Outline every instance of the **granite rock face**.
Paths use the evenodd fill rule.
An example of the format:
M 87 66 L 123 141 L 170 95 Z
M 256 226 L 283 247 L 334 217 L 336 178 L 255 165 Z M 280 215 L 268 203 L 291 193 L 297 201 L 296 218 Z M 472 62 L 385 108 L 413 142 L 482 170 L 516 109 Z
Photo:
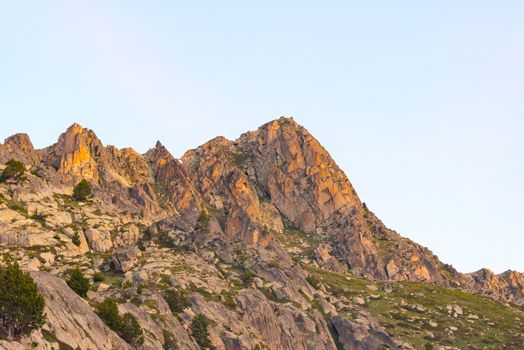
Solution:
M 413 310 L 424 316 L 441 314 L 455 318 L 444 309 L 430 311 L 408 299 L 427 296 L 403 295 L 386 319 L 378 319 L 373 313 L 373 302 L 395 299 L 404 282 L 422 282 L 446 288 L 455 288 L 514 304 L 524 304 L 524 274 L 512 271 L 497 275 L 486 269 L 465 275 L 443 263 L 429 250 L 387 228 L 360 199 L 348 178 L 318 141 L 304 128 L 289 118 L 280 118 L 242 135 L 234 142 L 219 136 L 177 159 L 159 142 L 143 156 L 132 149 L 104 146 L 93 131 L 74 124 L 63 133 L 55 144 L 37 151 L 26 134 L 13 135 L 0 145 L 0 161 L 4 163 L 11 158 L 20 160 L 29 168 L 23 181 L 0 183 L 0 258 L 9 255 L 18 260 L 22 268 L 31 272 L 46 300 L 48 319 L 43 329 L 13 343 L 0 341 L 0 348 L 20 349 L 37 342 L 38 348 L 123 349 L 132 347 L 107 328 L 92 309 L 108 296 L 118 301 L 120 312 L 134 314 L 144 331 L 143 349 L 199 349 L 197 336 L 192 332 L 192 322 L 197 313 L 209 317 L 209 339 L 216 349 L 409 349 L 411 345 L 388 332 L 393 323 L 427 324 L 434 333 L 441 323 L 416 317 L 406 318 L 403 313 Z M 79 267 L 94 284 L 85 301 L 74 294 L 61 279 L 71 267 Z M 87 179 L 93 189 L 93 199 L 76 203 L 71 196 L 73 188 L 81 179 Z M 489 327 L 496 325 L 485 317 L 481 318 L 471 311 L 455 317 L 466 317 L 468 325 L 483 322 Z M 358 287 L 363 276 L 367 282 L 357 293 L 348 289 L 353 279 Z M 170 300 L 168 290 L 175 290 L 178 300 Z M 453 338 L 455 330 L 447 327 L 446 334 Z M 433 339 L 429 333 L 422 339 Z
M 40 159 L 39 153 L 35 150 L 31 141 L 27 134 L 19 133 L 21 134 L 16 134 L 5 139 L 4 143 L 0 145 L 0 161 L 2 164 L 6 162 L 11 159 L 15 159 L 20 161 L 26 165 L 34 165 L 38 163 Z

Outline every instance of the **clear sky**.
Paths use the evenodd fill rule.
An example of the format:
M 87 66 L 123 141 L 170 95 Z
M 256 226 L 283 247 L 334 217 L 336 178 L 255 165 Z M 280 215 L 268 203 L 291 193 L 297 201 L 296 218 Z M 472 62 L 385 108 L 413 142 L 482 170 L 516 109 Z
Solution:
M 390 227 L 433 250 L 444 261 L 467 273 L 485 266 L 499 273 L 509 268 L 524 270 L 524 1 L 176 1 L 58 1 L 0 0 L 0 135 L 2 139 L 16 132 L 28 132 L 37 148 L 49 145 L 74 121 L 95 130 L 104 143 L 132 147 L 144 153 L 159 138 L 176 157 L 219 134 L 234 139 L 239 135 L 281 115 L 292 116 L 318 138 L 348 175 L 363 200 Z

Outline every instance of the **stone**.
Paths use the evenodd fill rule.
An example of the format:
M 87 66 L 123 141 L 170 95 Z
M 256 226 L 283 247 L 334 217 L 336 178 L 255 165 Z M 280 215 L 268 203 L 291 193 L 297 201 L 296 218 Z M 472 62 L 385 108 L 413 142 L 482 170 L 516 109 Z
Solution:
M 129 271 L 137 264 L 139 259 L 142 256 L 142 252 L 135 246 L 129 247 L 120 248 L 113 253 L 111 261 L 111 267 L 116 270 L 124 273 Z
M 112 242 L 110 233 L 108 231 L 104 231 L 92 228 L 88 228 L 85 232 L 85 236 L 91 247 L 94 251 L 99 252 L 107 252 L 111 250 L 113 246 L 113 242 Z
M 363 305 L 365 304 L 365 300 L 361 297 L 353 297 L 353 302 L 357 304 L 358 305 Z
M 45 264 L 49 265 L 54 263 L 55 261 L 55 256 L 53 253 L 49 252 L 44 252 L 40 254 L 40 258 L 45 262 Z

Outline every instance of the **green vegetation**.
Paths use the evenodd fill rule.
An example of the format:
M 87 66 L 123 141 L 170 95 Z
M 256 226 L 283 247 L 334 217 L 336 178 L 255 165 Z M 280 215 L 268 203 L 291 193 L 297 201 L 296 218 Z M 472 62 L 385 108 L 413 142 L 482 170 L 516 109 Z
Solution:
M 167 289 L 164 293 L 164 298 L 173 314 L 177 314 L 183 311 L 183 310 L 191 305 L 188 299 L 187 295 L 184 291 L 176 289 Z
M 38 212 L 39 211 L 36 211 L 29 217 L 33 220 L 39 223 L 44 227 L 46 226 L 46 215 L 43 214 Z
M 8 180 L 17 182 L 25 179 L 25 173 L 26 169 L 23 163 L 14 159 L 11 159 L 5 163 L 6 166 L 0 176 L 0 183 Z
M 173 334 L 170 332 L 166 330 L 163 330 L 164 343 L 163 348 L 165 350 L 178 350 L 179 348 L 175 338 Z
M 120 317 L 117 305 L 114 299 L 107 298 L 97 306 L 97 313 L 100 318 L 105 322 L 108 327 L 114 330 L 119 329 L 120 325 Z
M 104 274 L 100 272 L 96 272 L 96 274 L 95 272 L 93 276 L 93 280 L 95 283 L 99 283 L 103 281 L 104 281 Z
M 44 308 L 45 304 L 43 296 L 40 294 L 34 281 L 30 275 L 21 271 L 17 263 L 10 263 L 5 267 L 0 269 L 0 332 L 4 334 L 9 340 L 17 339 L 23 335 L 28 334 L 32 331 L 41 327 L 45 320 Z
M 362 307 L 373 315 L 392 337 L 412 344 L 418 349 L 427 349 L 436 348 L 440 345 L 469 349 L 520 349 L 524 338 L 522 331 L 524 327 L 524 312 L 516 308 L 506 306 L 494 300 L 454 289 L 443 288 L 432 284 L 407 282 L 391 283 L 393 292 L 387 293 L 382 290 L 385 282 L 377 283 L 358 277 L 340 274 L 304 265 L 310 273 L 308 280 L 311 284 L 322 283 L 331 294 L 350 299 L 356 296 L 362 297 L 367 302 Z M 448 305 L 458 305 L 465 311 L 462 316 L 454 317 L 448 310 Z M 372 291 L 367 287 L 371 284 L 377 284 L 378 291 Z M 349 318 L 353 316 L 352 311 L 339 310 L 341 314 L 348 313 Z M 470 319 L 467 315 L 475 315 L 479 318 Z
M 76 246 L 80 246 L 81 242 L 79 233 L 76 231 L 75 231 L 72 237 L 72 243 L 76 245 Z
M 291 224 L 287 224 L 283 232 L 270 231 L 270 234 L 278 240 L 286 249 L 294 260 L 298 261 L 303 258 L 309 258 L 318 245 L 328 239 L 325 236 L 314 233 L 306 233 Z
M 230 158 L 233 164 L 234 165 L 239 168 L 242 169 L 243 169 L 244 165 L 249 159 L 249 155 L 245 153 L 231 153 Z
M 207 231 L 208 229 L 209 215 L 207 210 L 203 205 L 195 228 L 197 230 L 203 231 Z
M 120 329 L 119 334 L 124 340 L 130 344 L 139 345 L 143 344 L 144 340 L 143 331 L 136 318 L 136 317 L 129 313 L 125 313 L 121 318 L 121 325 Z
M 92 195 L 92 190 L 90 185 L 87 181 L 87 180 L 84 179 L 78 183 L 74 188 L 72 198 L 77 202 L 84 202 L 88 200 Z
M 241 273 L 240 278 L 245 288 L 250 288 L 256 276 L 250 269 L 244 268 Z
M 106 298 L 103 302 L 98 305 L 97 310 L 98 315 L 106 324 L 110 328 L 114 331 L 128 343 L 137 346 L 143 344 L 144 340 L 143 331 L 135 317 L 131 313 L 126 313 L 122 316 L 119 314 L 118 307 L 114 299 Z
M 83 275 L 82 271 L 77 268 L 69 271 L 68 276 L 67 283 L 69 287 L 79 295 L 83 297 L 87 297 L 87 292 L 91 285 L 88 279 Z
M 201 314 L 197 314 L 193 319 L 191 326 L 191 333 L 193 337 L 200 346 L 205 349 L 212 349 L 214 348 L 211 343 L 209 339 L 209 333 L 208 329 L 210 321 L 205 315 Z

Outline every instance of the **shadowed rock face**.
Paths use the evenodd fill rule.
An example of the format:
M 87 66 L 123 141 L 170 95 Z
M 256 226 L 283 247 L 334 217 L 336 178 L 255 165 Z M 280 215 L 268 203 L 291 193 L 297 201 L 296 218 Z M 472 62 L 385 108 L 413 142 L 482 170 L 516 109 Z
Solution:
M 102 144 L 93 131 L 74 124 L 50 147 L 35 151 L 27 135 L 17 133 L 0 146 L 0 161 L 16 158 L 32 167 L 25 181 L 0 184 L 0 245 L 16 251 L 25 270 L 47 269 L 59 275 L 72 265 L 79 264 L 89 273 L 110 269 L 120 272 L 122 280 L 112 286 L 101 284 L 89 297 L 93 304 L 109 296 L 122 300 L 121 311 L 132 313 L 146 329 L 144 349 L 168 348 L 171 332 L 182 348 L 197 349 L 196 340 L 191 337 L 191 320 L 199 311 L 209 316 L 215 324 L 209 337 L 218 349 L 241 349 L 262 346 L 271 349 L 365 349 L 385 347 L 396 348 L 397 344 L 370 314 L 365 313 L 359 305 L 368 302 L 360 297 L 356 306 L 340 289 L 331 290 L 309 279 L 312 270 L 334 271 L 350 279 L 356 274 L 374 280 L 431 282 L 446 287 L 455 287 L 519 304 L 524 304 L 524 275 L 510 270 L 498 276 L 486 269 L 464 275 L 442 262 L 429 250 L 387 228 L 359 198 L 349 180 L 328 153 L 307 130 L 288 118 L 281 118 L 242 135 L 234 142 L 219 136 L 177 159 L 159 142 L 143 156 L 130 148 L 120 149 Z M 87 304 L 69 293 L 64 283 L 52 275 L 36 272 L 35 277 L 51 308 L 48 325 L 59 340 L 74 347 L 111 349 L 126 345 L 99 322 Z M 167 287 L 187 290 L 190 307 L 176 316 L 171 313 L 162 293 Z M 87 179 L 94 188 L 93 201 L 73 204 L 70 197 L 73 186 L 83 178 Z M 87 336 L 103 337 L 101 341 L 81 340 Z M 145 288 L 145 294 L 138 293 L 139 285 Z M 33 334 L 31 339 L 41 339 L 41 334 Z M 298 242 L 291 247 L 287 244 L 298 238 Z M 35 250 L 47 250 L 37 257 Z M 84 326 L 93 328 L 83 332 Z
M 174 158 L 159 141 L 155 147 L 147 152 L 145 156 L 152 171 L 156 185 L 160 188 L 160 196 L 164 196 L 167 204 L 173 207 L 174 211 L 181 216 L 181 220 L 185 221 L 189 227 L 194 225 L 200 213 L 200 209 L 202 206 L 200 196 L 196 190 L 187 173 L 178 160 Z

